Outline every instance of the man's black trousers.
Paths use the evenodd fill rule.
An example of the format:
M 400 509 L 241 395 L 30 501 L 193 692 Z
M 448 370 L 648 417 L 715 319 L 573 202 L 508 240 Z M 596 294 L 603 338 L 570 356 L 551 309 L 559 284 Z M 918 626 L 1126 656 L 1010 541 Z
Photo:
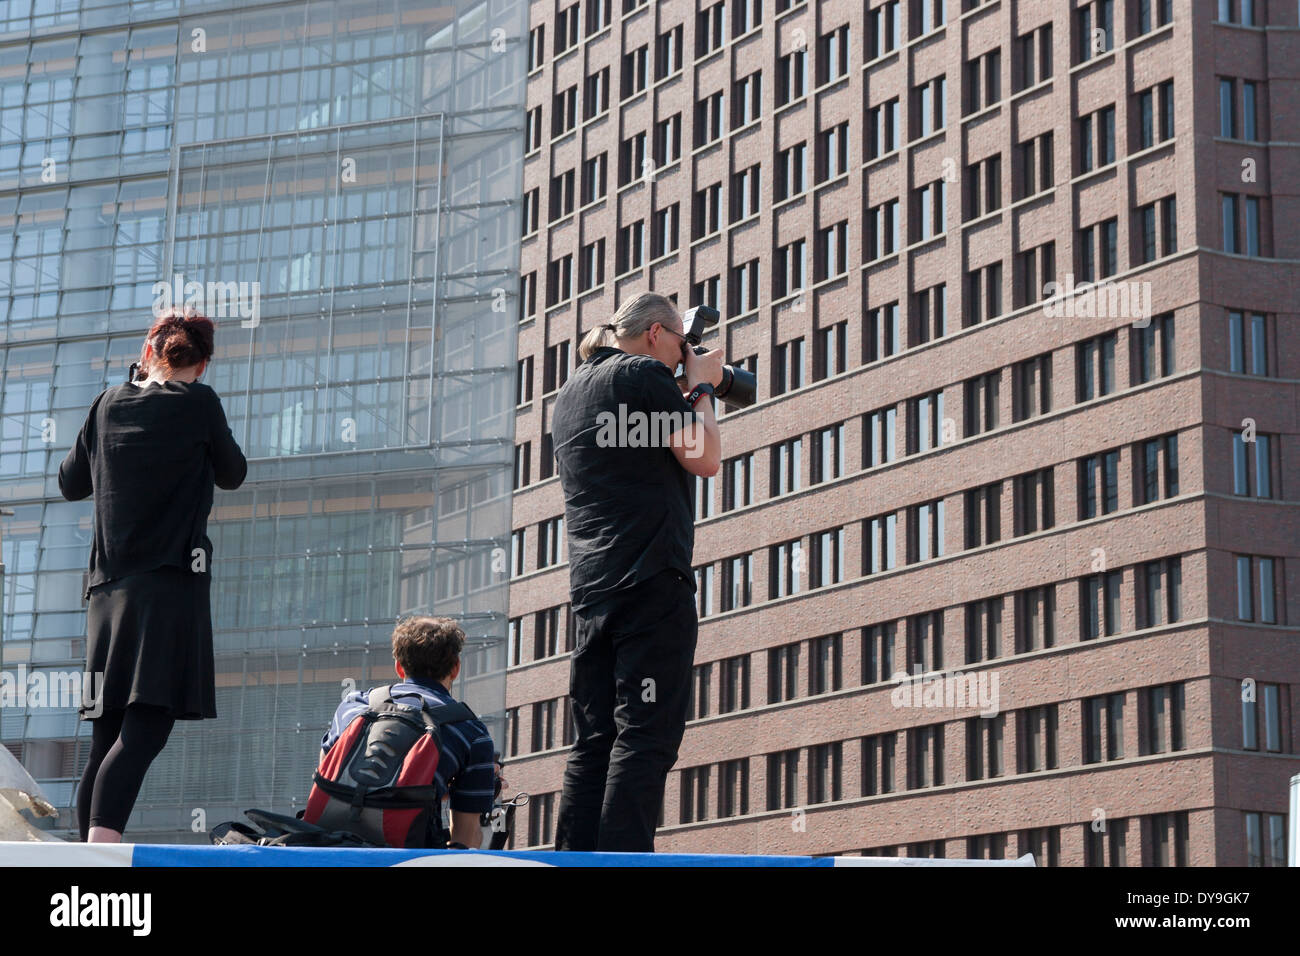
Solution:
M 557 820 L 555 845 L 558 850 L 653 852 L 667 774 L 676 760 L 686 721 L 698 626 L 692 582 L 677 570 L 668 570 L 576 614 L 576 647 L 572 656 L 570 690 L 577 739 L 567 762 Z

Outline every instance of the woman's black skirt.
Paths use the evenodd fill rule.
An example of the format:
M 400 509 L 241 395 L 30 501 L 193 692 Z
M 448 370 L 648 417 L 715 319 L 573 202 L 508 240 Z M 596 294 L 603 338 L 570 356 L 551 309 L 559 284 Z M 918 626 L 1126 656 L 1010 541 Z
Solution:
M 136 703 L 165 707 L 176 720 L 216 718 L 213 643 L 210 608 L 210 574 L 193 574 L 187 569 L 165 567 L 98 585 L 89 592 L 87 670 L 92 676 L 93 693 L 88 686 L 81 710 L 81 719 L 92 719 L 104 710 L 120 710 Z

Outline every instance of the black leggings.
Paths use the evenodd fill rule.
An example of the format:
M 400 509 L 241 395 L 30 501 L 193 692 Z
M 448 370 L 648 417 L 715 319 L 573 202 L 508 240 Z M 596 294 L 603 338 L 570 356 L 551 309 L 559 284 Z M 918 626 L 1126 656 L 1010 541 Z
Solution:
M 175 721 L 165 708 L 133 703 L 124 710 L 107 710 L 92 722 L 92 743 L 90 755 L 78 789 L 77 809 L 81 840 L 87 841 L 90 827 L 105 827 L 121 833 L 133 808 L 149 766 L 165 746 Z

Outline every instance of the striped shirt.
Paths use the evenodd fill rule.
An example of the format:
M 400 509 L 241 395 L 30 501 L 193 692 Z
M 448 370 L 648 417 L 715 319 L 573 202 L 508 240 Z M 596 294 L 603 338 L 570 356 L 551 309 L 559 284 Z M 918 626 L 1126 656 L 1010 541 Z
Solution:
M 477 719 L 441 724 L 441 747 L 435 781 L 440 795 L 450 794 L 450 810 L 469 813 L 486 813 L 491 811 L 494 800 L 495 766 L 493 741 L 485 725 Z M 329 728 L 322 739 L 322 752 L 328 752 L 352 721 L 368 709 L 368 693 L 357 691 L 348 695 L 338 707 Z M 391 685 L 390 693 L 393 698 L 420 696 L 436 712 L 437 707 L 454 702 L 454 697 L 440 684 L 425 684 L 409 679 Z

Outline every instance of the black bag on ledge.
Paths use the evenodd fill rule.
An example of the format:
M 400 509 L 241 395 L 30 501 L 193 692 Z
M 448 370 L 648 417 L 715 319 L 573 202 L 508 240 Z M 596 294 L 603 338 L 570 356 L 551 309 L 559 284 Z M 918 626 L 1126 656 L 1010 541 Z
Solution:
M 297 818 L 255 809 L 246 810 L 246 815 L 260 830 L 237 821 L 218 824 L 209 834 L 212 845 L 244 845 L 318 847 L 374 847 L 378 846 L 351 832 L 326 830 Z

